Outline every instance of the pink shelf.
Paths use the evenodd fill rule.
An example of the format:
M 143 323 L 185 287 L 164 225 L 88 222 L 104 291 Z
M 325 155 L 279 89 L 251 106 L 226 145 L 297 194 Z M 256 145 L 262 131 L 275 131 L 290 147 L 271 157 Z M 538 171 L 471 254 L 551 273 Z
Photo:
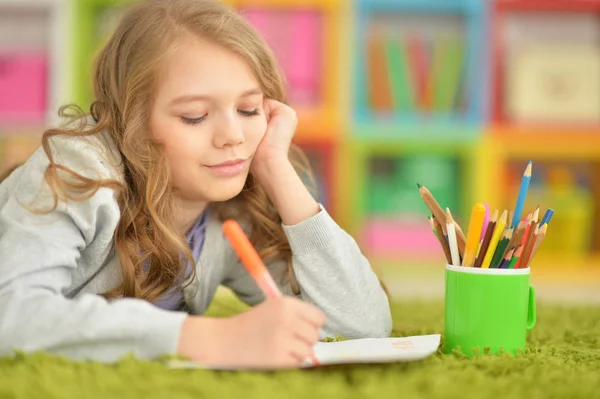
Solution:
M 46 112 L 47 104 L 48 63 L 47 54 L 40 52 L 20 52 L 16 53 L 0 52 L 0 94 L 0 119 L 3 123 L 30 122 L 35 122 L 43 120 Z
M 441 248 L 426 219 L 421 219 L 394 220 L 370 219 L 366 223 L 362 233 L 361 242 L 366 251 L 373 255 L 382 256 L 389 256 L 416 257 L 431 258 L 439 255 Z

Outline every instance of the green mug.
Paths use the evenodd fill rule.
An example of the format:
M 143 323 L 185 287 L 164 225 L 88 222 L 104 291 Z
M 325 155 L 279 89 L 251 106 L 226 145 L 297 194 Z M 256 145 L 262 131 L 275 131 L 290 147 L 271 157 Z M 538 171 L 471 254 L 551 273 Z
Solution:
M 512 269 L 480 268 L 446 265 L 444 353 L 449 353 L 456 350 L 470 357 L 479 354 L 518 353 L 526 348 L 526 332 L 534 328 L 536 320 L 535 290 L 530 284 L 530 268 Z

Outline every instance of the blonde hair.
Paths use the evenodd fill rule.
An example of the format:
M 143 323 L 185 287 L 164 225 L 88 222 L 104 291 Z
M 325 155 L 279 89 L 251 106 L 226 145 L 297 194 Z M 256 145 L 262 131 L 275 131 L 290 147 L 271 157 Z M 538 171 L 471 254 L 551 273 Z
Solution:
M 242 57 L 252 70 L 266 98 L 286 102 L 283 78 L 272 53 L 254 28 L 239 14 L 219 1 L 207 0 L 150 0 L 133 6 L 122 18 L 116 30 L 97 57 L 93 84 L 95 99 L 89 111 L 97 123 L 90 128 L 83 123 L 76 127 L 47 130 L 43 137 L 42 146 L 50 161 L 44 177 L 54 195 L 54 209 L 59 199 L 81 200 L 91 198 L 102 186 L 117 189 L 121 216 L 115 231 L 115 244 L 122 268 L 123 284 L 104 294 L 108 297 L 135 297 L 153 301 L 172 286 L 183 272 L 182 252 L 190 262 L 193 258 L 184 238 L 173 223 L 175 212 L 169 167 L 162 149 L 148 134 L 147 121 L 158 69 L 178 38 L 189 34 L 198 36 L 227 48 Z M 210 205 L 220 219 L 235 217 L 251 227 L 250 239 L 265 262 L 277 259 L 287 262 L 289 281 L 294 292 L 300 292 L 293 274 L 290 247 L 281 225 L 281 219 L 265 191 L 250 174 L 241 193 L 230 201 Z M 56 163 L 51 153 L 49 140 L 56 135 L 82 136 L 98 134 L 107 131 L 120 151 L 123 163 L 124 183 L 113 180 L 93 180 Z M 298 171 L 312 179 L 308 162 L 300 150 L 292 145 L 290 159 Z M 85 116 L 76 106 L 61 108 L 61 116 L 69 109 L 74 110 L 82 121 Z M 148 265 L 147 273 L 141 272 L 144 264 Z

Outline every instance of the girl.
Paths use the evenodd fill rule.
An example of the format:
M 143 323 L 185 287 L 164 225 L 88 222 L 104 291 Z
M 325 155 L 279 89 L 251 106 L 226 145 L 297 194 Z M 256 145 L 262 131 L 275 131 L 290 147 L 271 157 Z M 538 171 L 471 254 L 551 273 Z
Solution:
M 299 176 L 303 160 L 291 145 L 297 121 L 293 110 L 284 104 L 283 84 L 273 56 L 254 29 L 243 18 L 220 2 L 208 0 L 154 0 L 134 6 L 125 16 L 96 61 L 92 110 L 61 129 L 50 129 L 44 134 L 42 146 L 26 163 L 15 170 L 0 186 L 0 355 L 17 350 L 29 352 L 41 350 L 69 357 L 113 362 L 129 352 L 143 359 L 178 354 L 207 365 L 256 367 L 295 366 L 311 354 L 314 342 L 336 333 L 351 338 L 388 336 L 392 330 L 388 298 L 358 246 L 313 198 Z M 282 299 L 266 300 L 221 233 L 223 219 L 235 218 L 244 226 L 284 295 Z M 220 284 L 232 289 L 252 309 L 231 318 L 202 317 Z

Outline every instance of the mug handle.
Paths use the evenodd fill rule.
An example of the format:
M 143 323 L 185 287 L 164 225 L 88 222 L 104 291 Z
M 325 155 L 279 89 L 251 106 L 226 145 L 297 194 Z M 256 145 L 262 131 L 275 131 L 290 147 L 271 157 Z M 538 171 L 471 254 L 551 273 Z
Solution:
M 531 331 L 535 327 L 536 321 L 536 310 L 535 291 L 534 287 L 530 284 L 529 289 L 528 308 L 527 325 L 526 327 L 527 331 Z

